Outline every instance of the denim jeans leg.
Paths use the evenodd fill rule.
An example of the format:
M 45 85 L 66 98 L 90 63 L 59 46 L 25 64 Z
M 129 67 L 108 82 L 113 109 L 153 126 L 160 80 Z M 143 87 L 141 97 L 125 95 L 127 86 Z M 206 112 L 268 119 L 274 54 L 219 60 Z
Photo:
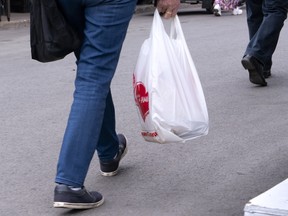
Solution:
M 281 30 L 284 24 L 284 22 L 287 17 L 287 4 L 288 0 L 272 0 L 270 1 L 264 0 L 263 7 L 263 11 L 264 17 L 262 22 L 258 30 L 252 38 L 249 43 L 247 48 L 246 53 L 254 56 L 260 61 L 264 64 L 269 61 L 272 62 L 272 56 L 276 48 Z
M 83 10 L 85 27 L 83 30 L 83 42 L 77 64 L 77 73 L 75 83 L 74 99 L 72 105 L 59 157 L 55 182 L 76 186 L 83 186 L 90 164 L 96 149 L 101 159 L 112 159 L 118 150 L 118 141 L 115 130 L 115 120 L 114 107 L 110 90 L 110 84 L 115 72 L 123 42 L 125 37 L 129 22 L 133 14 L 137 0 L 108 0 L 104 1 L 90 0 L 77 0 L 73 1 L 81 3 L 79 10 Z M 71 0 L 59 0 L 66 3 L 61 5 L 68 10 L 71 4 Z
M 249 33 L 249 39 L 251 40 L 252 38 L 258 30 L 261 24 L 263 19 L 262 4 L 263 0 L 248 0 L 250 1 L 246 1 L 246 8 L 247 18 L 247 22 Z
M 98 143 L 96 147 L 99 159 L 102 161 L 109 161 L 113 159 L 118 152 L 119 150 L 119 144 L 118 139 L 115 128 L 116 124 L 115 119 L 115 112 L 111 93 L 110 91 L 106 99 L 106 107 L 104 115 L 104 117 L 100 134 L 98 141 Z

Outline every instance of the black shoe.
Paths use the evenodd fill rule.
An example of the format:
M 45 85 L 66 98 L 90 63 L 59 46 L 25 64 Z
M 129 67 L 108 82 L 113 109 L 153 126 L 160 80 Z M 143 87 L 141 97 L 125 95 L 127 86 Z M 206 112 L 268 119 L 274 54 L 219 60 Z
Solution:
M 60 208 L 81 209 L 88 209 L 97 207 L 103 204 L 104 200 L 103 196 L 100 193 L 96 192 L 88 192 L 84 187 L 81 189 L 77 190 L 73 190 L 69 187 L 66 185 L 58 185 L 55 187 L 54 194 L 54 205 L 52 205 L 56 208 Z
M 264 78 L 269 78 L 271 75 L 271 69 L 266 69 L 268 70 L 263 70 L 263 74 Z
M 125 156 L 128 150 L 127 147 L 127 141 L 126 137 L 122 134 L 118 134 L 119 146 L 119 151 L 115 158 L 113 160 L 106 162 L 101 162 L 100 160 L 100 170 L 102 175 L 105 176 L 113 176 L 117 174 L 118 169 L 120 160 Z
M 249 71 L 249 79 L 251 83 L 257 84 L 262 86 L 266 86 L 267 85 L 267 81 L 266 83 L 263 73 L 263 65 L 254 57 L 249 55 L 245 55 L 247 56 L 244 56 L 241 62 L 244 68 Z

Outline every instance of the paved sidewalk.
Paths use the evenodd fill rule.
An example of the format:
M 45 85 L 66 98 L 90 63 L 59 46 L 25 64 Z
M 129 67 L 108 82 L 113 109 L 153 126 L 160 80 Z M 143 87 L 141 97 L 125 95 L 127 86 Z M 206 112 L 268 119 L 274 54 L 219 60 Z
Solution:
M 112 88 L 117 115 L 117 128 L 128 137 L 130 145 L 128 154 L 120 168 L 118 175 L 110 179 L 102 177 L 99 173 L 99 163 L 96 157 L 91 164 L 86 183 L 87 189 L 98 190 L 104 195 L 106 202 L 101 208 L 85 211 L 70 211 L 52 208 L 55 171 L 62 138 L 73 94 L 75 71 L 75 58 L 73 54 L 58 62 L 43 64 L 31 60 L 29 41 L 29 27 L 0 30 L 1 53 L 0 51 L 1 67 L 0 90 L 1 94 L 0 119 L 0 132 L 1 148 L 0 155 L 1 189 L 0 216 L 62 216 L 66 215 L 85 216 L 105 216 L 109 215 L 130 216 L 244 216 L 243 208 L 248 201 L 259 206 L 259 199 L 255 197 L 287 178 L 288 174 L 287 130 L 288 102 L 287 94 L 288 88 L 287 64 L 288 28 L 283 28 L 277 49 L 274 55 L 273 73 L 266 88 L 256 87 L 249 82 L 247 71 L 243 70 L 240 61 L 248 40 L 248 32 L 245 14 L 237 17 L 225 12 L 220 18 L 208 13 L 198 5 L 189 6 L 183 5 L 184 9 L 179 12 L 182 28 L 201 80 L 209 110 L 211 129 L 208 135 L 182 145 L 159 145 L 147 143 L 141 138 L 138 119 L 133 96 L 132 75 L 141 45 L 150 33 L 153 13 L 148 11 L 133 17 L 130 23 Z M 16 21 L 16 16 L 26 14 L 12 14 L 11 22 Z M 7 20 L 2 16 L 3 23 Z

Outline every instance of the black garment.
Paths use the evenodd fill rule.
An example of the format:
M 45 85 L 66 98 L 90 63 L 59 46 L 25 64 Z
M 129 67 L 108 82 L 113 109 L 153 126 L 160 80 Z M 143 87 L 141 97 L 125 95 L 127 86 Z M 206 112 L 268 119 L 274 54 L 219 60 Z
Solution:
M 247 21 L 250 41 L 244 54 L 253 56 L 259 60 L 264 66 L 264 71 L 271 69 L 272 63 L 272 56 L 276 48 L 281 30 L 287 17 L 288 0 L 246 0 Z
M 82 42 L 79 36 L 70 26 L 66 21 L 55 0 L 31 0 L 30 20 L 30 39 L 31 51 L 32 59 L 42 62 L 46 62 L 55 61 L 63 58 L 70 53 L 80 48 Z

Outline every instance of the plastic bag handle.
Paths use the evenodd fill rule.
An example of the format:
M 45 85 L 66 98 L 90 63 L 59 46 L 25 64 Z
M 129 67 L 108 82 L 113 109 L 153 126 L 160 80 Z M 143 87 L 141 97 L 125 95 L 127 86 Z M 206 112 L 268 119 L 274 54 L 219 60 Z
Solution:
M 178 15 L 176 15 L 173 19 L 171 23 L 170 34 L 170 38 L 175 39 L 180 39 L 185 40 L 184 34 L 182 29 L 180 21 L 178 17 Z
M 155 9 L 153 21 L 151 30 L 150 35 L 150 37 L 158 35 L 159 36 L 161 35 L 159 34 L 164 34 L 164 35 L 169 37 L 172 39 L 178 39 L 185 40 L 184 34 L 182 29 L 180 21 L 178 15 L 177 15 L 173 18 L 172 18 L 170 31 L 170 35 L 168 35 L 165 29 L 162 19 L 158 10 L 159 9 Z
M 162 19 L 158 10 L 159 9 L 155 9 L 154 16 L 152 24 L 152 26 L 150 34 L 150 38 L 157 36 L 161 37 L 165 35 L 169 37 L 166 32 L 164 25 L 162 21 Z

